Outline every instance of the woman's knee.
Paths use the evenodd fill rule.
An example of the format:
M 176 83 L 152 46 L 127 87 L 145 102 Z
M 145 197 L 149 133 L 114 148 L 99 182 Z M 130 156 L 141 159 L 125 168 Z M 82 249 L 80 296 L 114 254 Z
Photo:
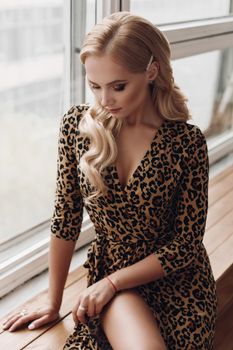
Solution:
M 133 290 L 130 290 L 119 293 L 106 307 L 102 314 L 102 327 L 114 350 L 132 350 L 130 349 L 139 350 L 165 350 L 166 348 L 155 318 L 152 312 L 141 296 Z

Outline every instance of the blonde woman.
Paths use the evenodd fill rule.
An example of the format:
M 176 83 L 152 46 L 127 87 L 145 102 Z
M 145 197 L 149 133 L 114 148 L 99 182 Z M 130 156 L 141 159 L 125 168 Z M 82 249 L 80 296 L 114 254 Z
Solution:
M 208 204 L 208 155 L 205 137 L 197 126 L 186 123 L 190 117 L 183 94 L 174 82 L 170 60 L 170 47 L 164 35 L 147 20 L 123 11 L 107 17 L 86 36 L 81 52 L 81 60 L 85 67 L 88 83 L 95 96 L 96 102 L 93 106 L 83 105 L 71 108 L 62 119 L 59 142 L 58 172 L 55 208 L 51 226 L 52 232 L 50 251 L 50 282 L 48 307 L 33 313 L 8 320 L 5 327 L 14 330 L 23 323 L 30 322 L 29 328 L 33 329 L 58 317 L 64 285 L 73 250 L 81 229 L 83 206 L 88 212 L 95 228 L 95 237 L 89 249 L 85 267 L 88 271 L 88 288 L 77 294 L 73 307 L 74 331 L 67 340 L 64 349 L 122 350 L 189 349 L 212 350 L 216 315 L 216 297 L 215 284 L 207 254 L 202 242 L 205 227 Z

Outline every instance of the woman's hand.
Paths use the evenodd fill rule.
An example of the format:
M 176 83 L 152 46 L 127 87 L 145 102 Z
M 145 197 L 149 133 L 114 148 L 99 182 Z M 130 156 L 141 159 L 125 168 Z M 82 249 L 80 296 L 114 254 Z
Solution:
M 14 331 L 23 326 L 27 324 L 29 324 L 27 328 L 31 330 L 36 329 L 48 323 L 55 321 L 59 316 L 59 310 L 56 309 L 50 306 L 47 307 L 43 308 L 42 308 L 37 311 L 31 312 L 29 312 L 25 309 L 20 312 L 16 314 L 11 315 L 4 323 L 3 326 L 3 330 L 9 330 L 10 332 Z
M 91 318 L 100 314 L 104 306 L 112 299 L 116 292 L 108 279 L 104 278 L 86 289 L 78 295 L 78 300 L 74 307 L 72 311 L 73 319 L 76 325 L 80 322 L 85 323 L 87 322 L 86 316 Z

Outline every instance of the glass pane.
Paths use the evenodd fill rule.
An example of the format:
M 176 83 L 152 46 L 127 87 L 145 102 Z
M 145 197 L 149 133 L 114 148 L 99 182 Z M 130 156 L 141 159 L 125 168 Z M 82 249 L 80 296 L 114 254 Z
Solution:
M 132 13 L 140 15 L 145 17 L 151 21 L 155 24 L 162 24 L 174 22 L 186 21 L 204 18 L 208 18 L 221 16 L 229 14 L 230 4 L 231 0 L 197 0 L 193 1 L 189 0 L 130 0 L 130 10 Z
M 177 84 L 182 90 L 188 98 L 188 103 L 193 119 L 193 123 L 197 124 L 205 133 L 207 137 L 215 136 L 233 129 L 233 87 L 232 83 L 233 79 L 233 48 L 222 51 L 215 51 L 181 59 L 172 62 L 175 80 Z
M 50 218 L 53 207 L 56 173 L 57 139 L 60 117 L 62 113 L 62 91 L 64 59 L 63 46 L 63 21 L 64 9 L 63 0 L 29 1 L 8 0 L 0 2 L 0 98 L 0 121 L 1 125 L 0 134 L 0 160 L 1 164 L 0 173 L 1 180 L 0 185 L 0 243 Z

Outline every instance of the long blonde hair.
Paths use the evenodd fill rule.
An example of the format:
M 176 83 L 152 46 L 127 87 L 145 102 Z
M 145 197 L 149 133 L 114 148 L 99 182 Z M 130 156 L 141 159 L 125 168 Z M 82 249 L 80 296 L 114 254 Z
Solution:
M 80 57 L 82 63 L 84 64 L 87 57 L 91 55 L 99 55 L 108 54 L 114 57 L 114 61 L 124 66 L 131 72 L 140 73 L 145 72 L 151 57 L 159 64 L 159 71 L 154 83 L 152 94 L 154 105 L 158 114 L 168 120 L 174 120 L 187 121 L 190 116 L 186 103 L 186 99 L 174 81 L 170 58 L 171 54 L 169 44 L 166 38 L 160 30 L 147 20 L 139 16 L 132 15 L 128 12 L 118 12 L 104 18 L 102 22 L 96 25 L 86 36 L 81 50 Z M 93 191 L 86 200 L 89 204 L 93 198 L 104 194 L 106 190 L 106 186 L 103 180 L 103 173 L 105 168 L 114 163 L 117 156 L 117 149 L 115 139 L 121 128 L 122 122 L 114 117 L 104 108 L 97 102 L 91 106 L 80 122 L 80 131 L 82 135 L 90 139 L 90 143 L 89 150 L 81 157 L 80 166 L 82 171 L 86 176 L 92 186 Z

